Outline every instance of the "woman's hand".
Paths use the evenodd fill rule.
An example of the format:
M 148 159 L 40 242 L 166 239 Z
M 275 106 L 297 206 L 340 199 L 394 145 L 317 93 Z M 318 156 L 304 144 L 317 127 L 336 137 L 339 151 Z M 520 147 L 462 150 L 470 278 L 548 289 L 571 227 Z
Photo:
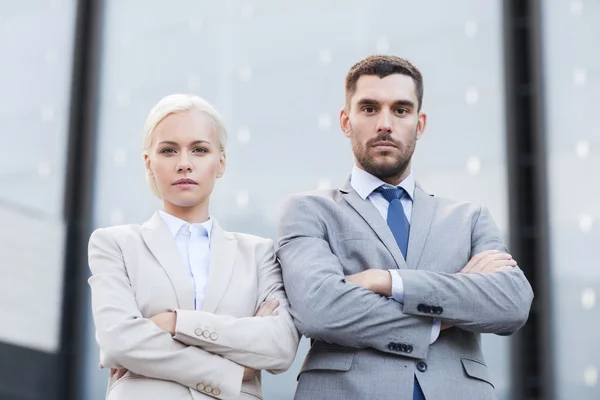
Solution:
M 268 299 L 262 303 L 259 307 L 255 315 L 255 316 L 260 317 L 275 316 L 278 314 L 276 309 L 279 305 L 279 301 L 276 299 Z
M 158 327 L 174 336 L 175 332 L 177 317 L 175 312 L 165 312 L 156 315 L 150 318 Z

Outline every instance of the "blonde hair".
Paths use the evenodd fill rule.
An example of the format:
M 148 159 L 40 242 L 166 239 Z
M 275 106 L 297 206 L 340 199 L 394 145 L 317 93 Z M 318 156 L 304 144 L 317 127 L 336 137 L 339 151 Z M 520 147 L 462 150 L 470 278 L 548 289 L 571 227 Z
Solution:
M 220 115 L 211 104 L 199 96 L 184 94 L 171 94 L 160 100 L 150 111 L 146 119 L 142 144 L 142 156 L 149 155 L 150 148 L 152 143 L 152 135 L 157 125 L 169 115 L 176 113 L 195 110 L 203 113 L 212 118 L 219 142 L 221 152 L 224 153 L 226 148 L 228 136 L 226 128 Z M 146 178 L 151 191 L 159 198 L 161 197 L 157 187 L 156 182 L 147 171 Z

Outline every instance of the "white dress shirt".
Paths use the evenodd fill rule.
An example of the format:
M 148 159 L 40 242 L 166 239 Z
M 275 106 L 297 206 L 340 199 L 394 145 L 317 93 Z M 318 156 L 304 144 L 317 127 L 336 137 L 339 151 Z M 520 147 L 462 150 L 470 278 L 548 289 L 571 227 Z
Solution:
M 213 223 L 211 218 L 202 223 L 195 223 L 191 224 L 167 213 L 163 210 L 159 210 L 159 214 L 167 226 L 173 236 L 178 249 L 190 274 L 190 279 L 194 281 L 195 295 L 195 309 L 200 311 L 205 294 L 209 276 L 210 254 L 210 241 Z
M 387 215 L 389 206 L 389 202 L 384 198 L 382 194 L 374 191 L 381 186 L 392 187 L 392 185 L 386 183 L 380 179 L 354 165 L 351 176 L 351 185 L 360 197 L 364 200 L 368 199 L 375 207 L 383 218 L 387 221 Z M 408 196 L 403 196 L 400 200 L 405 214 L 410 225 L 411 220 L 415 186 L 414 176 L 412 172 L 397 186 L 404 189 Z M 403 304 L 404 298 L 404 288 L 402 279 L 397 269 L 389 269 L 392 280 L 392 298 L 396 301 Z M 441 321 L 434 319 L 430 343 L 434 343 L 437 339 L 440 333 Z

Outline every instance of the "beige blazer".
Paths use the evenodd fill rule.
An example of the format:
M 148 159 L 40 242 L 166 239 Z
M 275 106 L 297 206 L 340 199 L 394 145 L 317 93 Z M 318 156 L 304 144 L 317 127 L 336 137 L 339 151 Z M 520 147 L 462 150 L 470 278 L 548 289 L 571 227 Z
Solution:
M 101 349 L 101 363 L 106 367 L 125 367 L 130 371 L 117 381 L 109 379 L 106 398 L 111 400 L 140 399 L 150 400 L 229 399 L 262 399 L 260 376 L 243 382 L 243 366 L 278 373 L 287 370 L 293 361 L 298 345 L 299 335 L 287 310 L 287 300 L 284 292 L 280 267 L 275 257 L 272 240 L 249 235 L 223 231 L 215 220 L 211 237 L 210 274 L 202 310 L 194 311 L 194 285 L 170 232 L 157 212 L 143 225 L 116 226 L 94 230 L 89 243 L 89 264 L 92 275 L 90 279 L 93 315 L 97 340 Z M 172 336 L 159 328 L 148 318 L 165 311 L 177 311 L 176 335 Z M 253 317 L 259 306 L 268 296 L 274 296 L 280 303 L 277 316 Z

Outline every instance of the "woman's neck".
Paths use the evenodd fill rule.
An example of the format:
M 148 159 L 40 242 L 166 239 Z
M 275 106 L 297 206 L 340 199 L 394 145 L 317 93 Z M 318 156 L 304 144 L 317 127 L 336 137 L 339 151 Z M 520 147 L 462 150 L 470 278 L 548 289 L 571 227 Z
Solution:
M 163 207 L 165 212 L 189 223 L 201 223 L 205 222 L 209 219 L 208 204 L 199 204 L 195 206 L 187 207 L 178 206 L 171 203 L 165 201 Z

